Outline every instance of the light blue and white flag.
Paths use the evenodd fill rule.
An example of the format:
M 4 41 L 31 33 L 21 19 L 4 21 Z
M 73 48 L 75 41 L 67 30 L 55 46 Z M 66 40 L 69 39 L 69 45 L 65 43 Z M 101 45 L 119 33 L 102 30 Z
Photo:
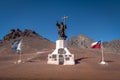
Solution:
M 13 42 L 11 47 L 12 49 L 17 51 L 21 51 L 21 47 L 22 41 L 21 39 Z

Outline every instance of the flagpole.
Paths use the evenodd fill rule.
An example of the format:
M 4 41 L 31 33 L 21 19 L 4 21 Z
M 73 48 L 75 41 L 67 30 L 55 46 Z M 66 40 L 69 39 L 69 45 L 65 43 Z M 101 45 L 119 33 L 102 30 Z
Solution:
M 103 43 L 101 41 L 101 45 L 102 57 L 102 61 L 104 61 L 104 57 L 103 48 Z
M 21 51 L 22 39 L 18 50 L 19 56 L 18 64 L 21 63 L 22 63 L 22 49 Z
M 100 64 L 106 64 L 105 59 L 104 61 L 104 57 L 103 46 L 103 42 L 101 40 L 101 60 Z
M 21 49 L 20 52 L 20 61 L 22 61 Z

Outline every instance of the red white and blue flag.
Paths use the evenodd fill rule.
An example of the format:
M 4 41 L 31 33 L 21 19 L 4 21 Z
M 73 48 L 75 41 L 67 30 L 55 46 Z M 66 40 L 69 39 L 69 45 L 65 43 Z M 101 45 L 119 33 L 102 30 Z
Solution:
M 101 41 L 96 41 L 98 42 L 94 42 L 91 44 L 91 48 L 101 48 Z

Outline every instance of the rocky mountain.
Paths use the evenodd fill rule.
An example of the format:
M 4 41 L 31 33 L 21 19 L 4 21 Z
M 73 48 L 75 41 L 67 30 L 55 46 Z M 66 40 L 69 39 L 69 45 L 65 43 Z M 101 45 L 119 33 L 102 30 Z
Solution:
M 104 42 L 103 45 L 105 49 L 110 51 L 113 52 L 120 54 L 120 40 L 115 40 L 108 42 Z
M 11 44 L 16 40 L 22 39 L 23 40 L 22 43 L 22 52 L 25 53 L 35 52 L 39 51 L 43 49 L 53 48 L 55 45 L 54 43 L 49 40 L 38 34 L 34 31 L 26 29 L 23 31 L 19 30 L 21 29 L 18 29 L 14 30 L 16 29 L 11 29 L 9 33 L 6 35 L 4 37 L 1 41 L 0 39 L 0 53 L 12 53 L 16 52 L 11 49 Z
M 16 40 L 23 39 L 23 43 L 22 47 L 23 53 L 27 53 L 41 51 L 39 50 L 46 49 L 54 49 L 55 47 L 55 43 L 50 41 L 51 40 L 49 40 L 38 34 L 34 31 L 26 29 L 23 31 L 22 31 L 19 29 L 11 29 L 9 33 L 8 34 L 4 36 L 2 40 L 0 40 L 0 53 L 15 53 L 15 51 L 11 50 L 11 44 Z M 68 40 L 68 47 L 76 48 L 91 49 L 90 46 L 92 42 L 93 44 L 94 40 L 82 34 L 78 36 L 74 36 L 69 39 Z M 110 42 L 103 42 L 104 51 L 108 52 L 117 53 L 119 54 L 120 52 L 120 40 L 114 40 Z
M 68 40 L 68 46 L 71 47 L 75 47 L 86 48 L 90 48 L 91 43 L 95 41 L 94 40 L 82 34 L 78 36 L 75 36 L 73 37 Z
M 94 40 L 82 34 L 78 36 L 75 36 L 69 39 L 68 42 L 68 46 L 70 47 L 74 47 L 88 49 L 92 49 L 90 47 L 92 42 L 93 44 Z M 110 52 L 115 53 L 116 53 L 120 54 L 120 40 L 114 40 L 110 42 L 103 42 L 104 51 L 108 53 L 112 53 Z
M 11 29 L 9 33 L 8 34 L 4 36 L 3 41 L 9 41 L 13 39 L 27 37 L 41 37 L 41 38 L 43 37 L 39 35 L 34 31 L 26 29 L 22 32 L 20 29 L 16 29 L 15 31 L 15 29 Z

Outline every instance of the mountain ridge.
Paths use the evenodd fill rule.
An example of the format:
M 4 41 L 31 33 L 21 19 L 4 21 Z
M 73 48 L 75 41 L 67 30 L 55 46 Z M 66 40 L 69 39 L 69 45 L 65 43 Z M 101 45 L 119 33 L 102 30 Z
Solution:
M 68 42 L 69 47 L 74 47 L 86 49 L 91 49 L 91 47 L 90 47 L 93 42 L 94 42 L 96 41 L 87 36 L 82 34 L 78 35 L 80 36 L 74 36 L 69 39 Z M 104 51 L 108 52 L 112 52 L 115 53 L 120 54 L 120 39 L 116 40 L 114 40 L 107 42 L 103 42 Z
M 5 49 L 5 47 L 9 49 L 10 52 L 10 47 L 12 42 L 14 42 L 14 41 L 19 39 L 23 39 L 24 47 L 23 45 L 23 50 L 24 52 L 28 52 L 32 51 L 32 52 L 41 50 L 42 49 L 47 48 L 51 48 L 51 49 L 55 48 L 55 43 L 46 38 L 45 38 L 34 31 L 27 29 L 26 29 L 23 31 L 22 31 L 19 29 L 11 29 L 9 33 L 4 36 L 2 40 L 0 40 L 0 48 L 4 47 Z M 68 47 L 76 48 L 91 49 L 91 47 L 90 47 L 93 42 L 95 42 L 95 40 L 83 34 L 78 35 L 80 36 L 74 36 L 68 39 Z M 120 54 L 120 40 L 118 39 L 119 40 L 115 40 L 107 42 L 103 42 L 103 46 L 105 51 L 112 52 Z
M 11 48 L 12 43 L 17 40 L 22 39 L 23 40 L 22 43 L 22 52 L 24 53 L 37 52 L 45 48 L 53 48 L 55 44 L 53 44 L 55 43 L 51 41 L 46 38 L 45 38 L 34 31 L 27 29 L 26 29 L 23 31 L 19 30 L 21 29 L 17 29 L 15 30 L 16 29 L 11 29 L 9 33 L 5 35 L 1 41 L 0 42 L 1 43 L 0 46 L 1 44 L 0 48 L 2 52 L 4 49 L 7 50 L 1 53 L 9 53 L 7 52 L 12 53 L 13 51 Z

